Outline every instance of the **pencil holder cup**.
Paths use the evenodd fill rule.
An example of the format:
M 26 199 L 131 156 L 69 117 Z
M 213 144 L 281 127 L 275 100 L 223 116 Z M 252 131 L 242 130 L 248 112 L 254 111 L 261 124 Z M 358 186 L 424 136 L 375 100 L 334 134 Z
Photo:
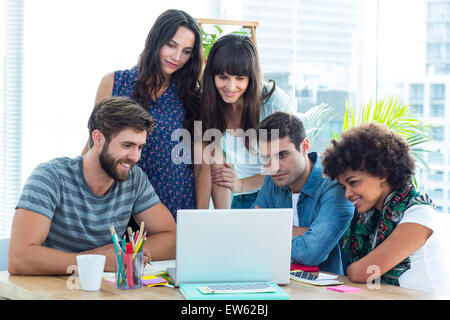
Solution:
M 142 279 L 144 267 L 144 260 L 143 251 L 135 253 L 123 253 L 118 259 L 116 256 L 115 273 L 115 287 L 119 289 L 136 289 L 142 287 Z

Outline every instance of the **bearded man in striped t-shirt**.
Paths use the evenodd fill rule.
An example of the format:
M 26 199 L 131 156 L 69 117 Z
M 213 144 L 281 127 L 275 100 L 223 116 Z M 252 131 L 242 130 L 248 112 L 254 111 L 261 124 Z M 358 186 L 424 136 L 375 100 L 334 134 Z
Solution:
M 146 231 L 150 236 L 144 247 L 144 255 L 154 260 L 175 259 L 175 222 L 169 210 L 162 204 L 144 172 L 135 164 L 139 161 L 142 149 L 146 144 L 146 139 L 155 126 L 154 120 L 141 106 L 129 98 L 116 97 L 102 100 L 95 106 L 88 123 L 89 133 L 89 150 L 85 155 L 72 158 L 57 158 L 36 167 L 23 188 L 14 216 L 10 241 L 8 270 L 10 274 L 67 274 L 69 266 L 76 265 L 76 256 L 80 254 L 100 254 L 106 256 L 105 271 L 114 271 L 115 255 L 109 226 L 114 226 L 119 237 L 124 234 L 131 214 L 138 223 L 144 222 Z

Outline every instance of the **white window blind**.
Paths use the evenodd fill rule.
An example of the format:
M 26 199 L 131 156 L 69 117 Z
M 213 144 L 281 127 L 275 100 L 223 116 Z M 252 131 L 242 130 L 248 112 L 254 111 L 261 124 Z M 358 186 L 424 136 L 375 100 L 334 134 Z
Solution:
M 0 68 L 0 177 L 0 238 L 8 238 L 10 234 L 11 223 L 14 212 L 14 208 L 17 202 L 20 191 L 21 179 L 21 155 L 22 107 L 22 61 L 23 33 L 23 0 L 2 0 L 0 6 L 1 22 L 0 55 L 1 59 Z

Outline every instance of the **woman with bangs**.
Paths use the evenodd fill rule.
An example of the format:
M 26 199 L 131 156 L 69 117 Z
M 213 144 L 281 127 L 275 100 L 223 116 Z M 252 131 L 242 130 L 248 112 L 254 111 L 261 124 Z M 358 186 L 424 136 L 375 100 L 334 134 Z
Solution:
M 147 139 L 147 146 L 142 152 L 138 165 L 147 175 L 161 201 L 170 211 L 176 220 L 177 209 L 191 209 L 196 208 L 193 165 L 184 163 L 177 163 L 172 160 L 172 151 L 179 141 L 172 141 L 173 132 L 179 129 L 187 129 L 192 133 L 194 120 L 197 115 L 201 90 L 199 81 L 201 73 L 203 55 L 201 34 L 198 24 L 194 18 L 182 10 L 168 9 L 157 18 L 147 36 L 144 49 L 140 55 L 137 65 L 129 69 L 116 71 L 106 74 L 101 81 L 97 91 L 96 104 L 104 98 L 112 96 L 127 96 L 136 100 L 147 110 L 156 122 L 156 126 L 152 133 Z M 130 225 L 137 230 L 135 222 L 130 219 Z M 82 154 L 88 151 L 86 146 Z
M 196 166 L 196 194 L 197 208 L 208 208 L 211 194 L 215 208 L 251 208 L 263 183 L 263 166 L 259 159 L 256 141 L 255 129 L 260 122 L 269 115 L 277 111 L 295 112 L 297 106 L 296 99 L 288 97 L 271 79 L 268 84 L 263 81 L 258 55 L 254 45 L 249 37 L 235 34 L 230 34 L 219 38 L 211 48 L 203 74 L 200 116 L 202 121 L 203 132 L 212 129 L 219 130 L 222 134 L 220 144 L 220 154 L 215 154 L 218 148 L 210 154 L 207 150 L 209 142 L 203 142 L 203 153 L 202 164 Z

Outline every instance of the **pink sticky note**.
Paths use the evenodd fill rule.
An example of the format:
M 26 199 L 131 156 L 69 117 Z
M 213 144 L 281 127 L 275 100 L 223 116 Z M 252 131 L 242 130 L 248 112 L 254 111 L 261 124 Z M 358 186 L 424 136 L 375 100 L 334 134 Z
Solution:
M 337 285 L 339 286 L 327 287 L 328 290 L 331 290 L 336 291 L 344 293 L 353 292 L 358 292 L 362 290 L 359 288 L 352 287 L 344 285 Z

